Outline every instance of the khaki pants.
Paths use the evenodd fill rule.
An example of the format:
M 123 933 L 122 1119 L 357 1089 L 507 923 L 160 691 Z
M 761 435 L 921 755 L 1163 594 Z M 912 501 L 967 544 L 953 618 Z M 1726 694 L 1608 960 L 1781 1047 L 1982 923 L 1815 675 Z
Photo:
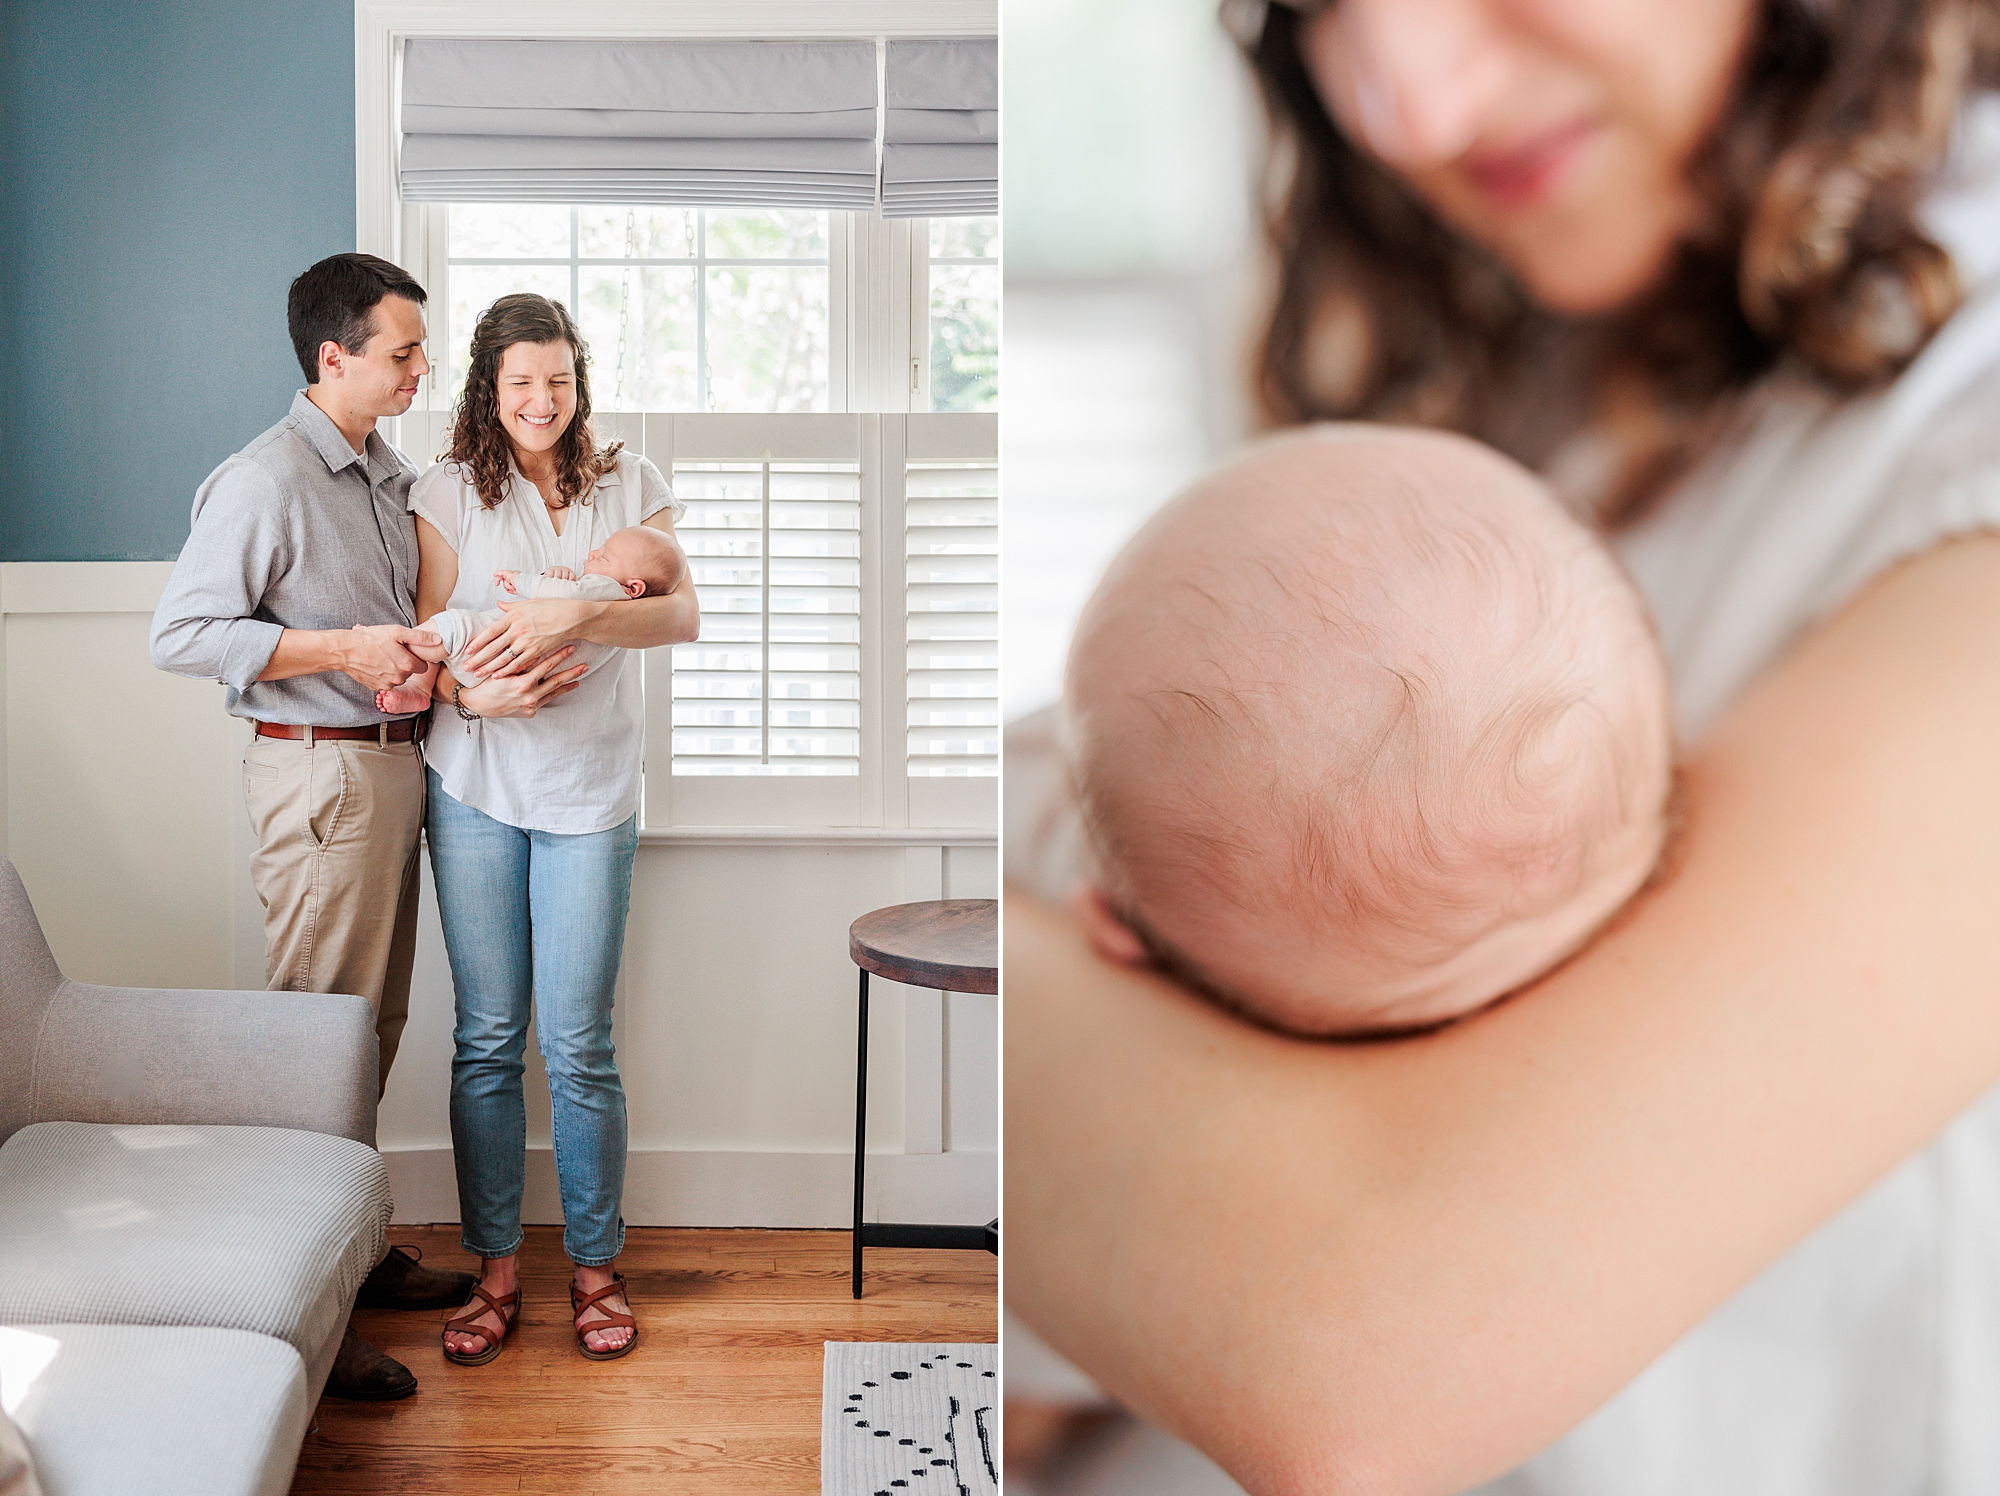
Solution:
M 255 737 L 244 755 L 246 804 L 259 846 L 251 860 L 252 882 L 265 911 L 268 990 L 357 994 L 367 998 L 376 1011 L 380 1083 L 384 1089 L 407 1017 L 418 908 L 418 841 L 425 810 L 424 765 L 416 744 L 322 739 L 309 748 L 301 741 Z

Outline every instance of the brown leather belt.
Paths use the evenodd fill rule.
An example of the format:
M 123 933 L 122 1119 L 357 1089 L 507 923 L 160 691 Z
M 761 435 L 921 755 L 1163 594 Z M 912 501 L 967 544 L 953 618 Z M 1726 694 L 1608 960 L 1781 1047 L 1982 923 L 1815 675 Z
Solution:
M 401 720 L 385 722 L 372 727 L 326 727 L 255 721 L 255 735 L 262 737 L 304 741 L 309 747 L 317 740 L 358 740 L 375 741 L 382 744 L 420 740 L 424 737 L 429 719 L 428 713 Z

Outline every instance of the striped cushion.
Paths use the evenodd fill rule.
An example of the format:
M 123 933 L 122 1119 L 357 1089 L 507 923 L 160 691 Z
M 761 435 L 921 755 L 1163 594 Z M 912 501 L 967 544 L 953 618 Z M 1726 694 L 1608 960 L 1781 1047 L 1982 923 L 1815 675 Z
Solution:
M 283 1496 L 289 1487 L 310 1413 L 304 1365 L 292 1347 L 269 1337 L 232 1330 L 55 1324 L 0 1328 L 0 1392 L 29 1445 L 46 1496 L 252 1496 Z
M 374 1150 L 348 1139 L 289 1129 L 217 1126 L 131 1126 L 54 1122 L 27 1126 L 0 1147 L 0 1324 L 54 1323 L 203 1326 L 254 1331 L 288 1341 L 311 1368 L 339 1338 L 359 1284 L 381 1252 L 391 1208 L 386 1172 Z

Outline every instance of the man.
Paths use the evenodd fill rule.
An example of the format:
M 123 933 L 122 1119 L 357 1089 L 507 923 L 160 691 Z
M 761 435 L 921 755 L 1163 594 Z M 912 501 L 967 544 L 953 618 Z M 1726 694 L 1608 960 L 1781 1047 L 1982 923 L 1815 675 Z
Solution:
M 265 916 L 268 989 L 362 994 L 376 1009 L 380 1078 L 384 1088 L 407 1014 L 418 900 L 418 837 L 424 815 L 423 715 L 390 718 L 375 708 L 376 692 L 402 684 L 427 668 L 406 646 L 439 641 L 413 625 L 417 543 L 405 499 L 416 472 L 375 430 L 378 419 L 407 411 L 428 365 L 423 349 L 425 291 L 401 269 L 372 255 L 342 253 L 316 263 L 293 282 L 288 299 L 288 327 L 306 382 L 284 419 L 214 470 L 195 495 L 190 534 L 155 613 L 150 650 L 156 667 L 225 685 L 227 711 L 255 723 L 244 761 L 246 798 L 258 842 L 250 870 Z M 430 1270 L 396 1247 L 372 1271 L 357 1299 L 359 1307 L 450 1308 L 466 1302 L 475 1275 Z M 382 1401 L 410 1395 L 417 1381 L 408 1370 L 364 1341 L 349 1327 L 325 1391 L 337 1397 Z

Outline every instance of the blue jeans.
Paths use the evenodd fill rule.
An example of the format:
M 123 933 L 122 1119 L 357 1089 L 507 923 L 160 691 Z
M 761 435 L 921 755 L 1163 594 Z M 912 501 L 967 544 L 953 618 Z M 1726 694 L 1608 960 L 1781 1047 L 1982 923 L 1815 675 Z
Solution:
M 564 1251 L 578 1265 L 603 1266 L 619 1256 L 625 1230 L 620 1211 L 627 1142 L 626 1105 L 612 1041 L 612 1006 L 621 957 L 637 838 L 636 817 L 604 833 L 565 835 L 510 827 L 449 796 L 431 769 L 426 828 L 457 1005 L 450 1113 L 465 1251 L 485 1257 L 504 1257 L 519 1249 L 525 1165 L 524 1051 L 532 1004 L 551 1091 L 554 1151 L 565 1223 Z

